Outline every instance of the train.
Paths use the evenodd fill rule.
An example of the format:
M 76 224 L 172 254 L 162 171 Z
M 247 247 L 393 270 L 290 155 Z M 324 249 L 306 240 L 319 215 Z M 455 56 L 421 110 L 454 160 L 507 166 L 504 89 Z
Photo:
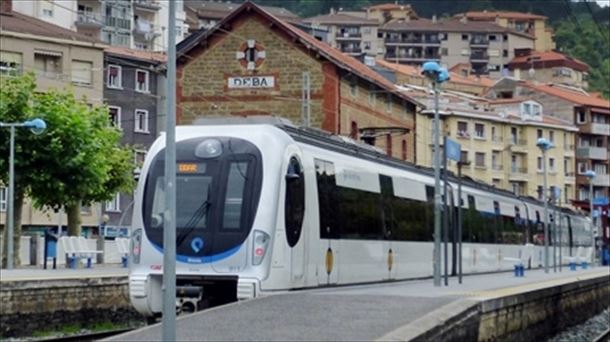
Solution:
M 393 281 L 431 277 L 433 273 L 434 170 L 390 157 L 377 148 L 354 140 L 315 129 L 299 127 L 279 117 L 203 118 L 192 125 L 176 127 L 176 306 L 180 312 L 191 312 L 212 306 L 280 291 L 320 287 Z M 466 274 L 510 270 L 514 266 L 507 258 L 526 258 L 527 266 L 534 268 L 543 265 L 544 204 L 533 198 L 516 196 L 509 192 L 466 178 L 462 182 L 460 200 L 457 191 L 458 178 L 448 172 L 446 198 L 447 206 L 442 206 L 451 231 L 447 252 L 448 268 L 455 275 L 458 203 L 461 208 L 462 222 L 462 271 Z M 162 134 L 151 147 L 144 162 L 135 195 L 129 261 L 129 297 L 135 309 L 147 317 L 159 317 L 162 311 L 163 239 L 165 138 Z M 587 218 L 569 209 L 549 205 L 549 222 L 553 222 L 559 233 L 548 238 L 566 257 L 591 247 L 591 229 Z

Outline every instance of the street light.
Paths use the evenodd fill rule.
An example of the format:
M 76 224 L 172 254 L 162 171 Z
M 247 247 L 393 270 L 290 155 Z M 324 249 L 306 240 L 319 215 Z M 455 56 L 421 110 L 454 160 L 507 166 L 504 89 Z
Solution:
M 15 128 L 20 127 L 29 128 L 33 134 L 38 135 L 42 134 L 46 128 L 46 123 L 41 119 L 38 118 L 20 123 L 8 123 L 0 122 L 0 127 L 10 127 L 10 146 L 9 169 L 9 181 L 7 205 L 8 205 L 7 218 L 7 269 L 13 269 L 13 257 L 14 253 L 13 248 L 14 218 L 14 202 L 14 142 Z
M 587 170 L 584 175 L 588 178 L 589 182 L 589 193 L 590 215 L 590 222 L 592 242 L 592 251 L 591 264 L 593 267 L 595 260 L 596 246 L 595 241 L 594 221 L 593 212 L 593 180 L 596 176 L 595 172 L 591 170 Z
M 445 68 L 441 68 L 437 62 L 429 61 L 422 65 L 422 74 L 432 82 L 434 93 L 435 110 L 434 115 L 434 128 L 433 132 L 434 138 L 434 164 L 435 186 L 435 196 L 434 235 L 434 251 L 433 255 L 434 259 L 433 271 L 434 279 L 434 286 L 441 286 L 440 258 L 441 240 L 440 242 L 441 214 L 440 176 L 440 153 L 439 142 L 440 138 L 439 127 L 439 85 L 444 82 L 450 79 L 449 74 Z
M 544 203 L 544 243 L 545 261 L 544 265 L 545 273 L 549 273 L 549 240 L 548 217 L 547 188 L 547 178 L 546 155 L 548 150 L 554 147 L 554 146 L 551 142 L 544 138 L 539 138 L 537 141 L 536 146 L 542 151 L 543 155 L 543 176 L 544 182 L 542 194 L 542 198 Z

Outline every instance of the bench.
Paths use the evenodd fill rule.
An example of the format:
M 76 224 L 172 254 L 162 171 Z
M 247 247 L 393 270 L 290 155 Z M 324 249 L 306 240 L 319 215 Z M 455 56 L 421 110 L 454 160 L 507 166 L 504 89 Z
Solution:
M 534 251 L 534 244 L 526 244 L 523 250 L 519 250 L 519 257 L 515 258 L 516 257 L 504 257 L 503 260 L 504 261 L 512 262 L 514 265 L 514 273 L 516 277 L 523 277 L 524 275 L 525 264 L 529 262 L 533 255 Z
M 584 253 L 584 249 L 580 245 L 577 249 L 576 254 L 573 256 L 564 256 L 563 259 L 568 261 L 569 266 L 571 271 L 575 271 L 576 269 L 576 265 L 581 262 L 581 259 Z M 586 268 L 586 264 L 585 267 L 583 268 Z
M 59 238 L 59 244 L 63 249 L 66 256 L 66 265 L 70 268 L 76 268 L 78 260 L 87 260 L 87 268 L 92 268 L 92 258 L 98 254 L 104 253 L 102 251 L 94 250 L 90 249 L 87 245 L 87 241 L 84 237 L 80 236 L 79 237 L 73 236 L 68 237 L 64 236 Z

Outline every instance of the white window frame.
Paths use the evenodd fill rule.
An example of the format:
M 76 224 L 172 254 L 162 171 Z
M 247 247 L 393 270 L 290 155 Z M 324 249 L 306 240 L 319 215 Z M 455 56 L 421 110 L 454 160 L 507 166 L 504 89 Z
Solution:
M 109 64 L 107 68 L 107 86 L 108 88 L 117 89 L 123 89 L 122 84 L 122 67 L 118 65 Z M 118 82 L 117 81 L 118 85 L 113 85 L 110 81 L 110 69 L 113 68 L 117 68 L 118 70 L 118 74 L 117 78 Z
M 548 166 L 550 174 L 551 173 L 556 173 L 557 171 L 556 169 L 555 158 L 551 157 L 549 157 L 548 162 L 549 166 Z
M 117 115 L 116 122 L 114 122 L 116 128 L 122 129 L 121 124 L 121 116 L 122 108 L 118 106 L 113 106 L 109 105 L 108 107 L 109 111 L 111 109 L 117 109 Z M 109 115 L 110 117 L 110 112 Z
M 105 211 L 108 212 L 120 212 L 120 193 L 116 193 L 112 199 L 108 201 L 105 202 Z
M 149 119 L 149 114 L 148 110 L 142 109 L 135 109 L 134 112 L 134 132 L 139 133 L 146 133 L 146 134 L 150 133 L 149 131 L 149 127 L 148 123 Z M 140 112 L 144 113 L 144 120 L 143 129 L 139 129 L 140 124 L 138 123 L 141 121 L 138 112 Z
M 135 80 L 135 90 L 136 92 L 145 93 L 149 93 L 150 91 L 149 82 L 150 84 L 149 73 L 147 70 L 140 69 L 136 69 L 134 77 L 135 77 L 134 82 Z M 145 73 L 145 77 L 144 88 L 146 89 L 140 89 L 140 87 L 138 81 L 138 73 L 141 72 Z
M 4 187 L 0 187 L 0 212 L 6 212 L 8 207 L 7 208 L 8 192 L 8 188 Z
M 141 171 L 141 169 L 145 160 L 147 152 L 146 150 L 136 149 L 134 149 L 134 173 L 139 174 Z M 142 165 L 138 165 L 138 155 L 142 155 L 143 156 L 142 161 Z
M 538 158 L 537 156 L 537 162 L 536 169 L 537 167 L 537 172 L 543 172 L 544 166 L 544 162 L 543 157 L 539 156 Z

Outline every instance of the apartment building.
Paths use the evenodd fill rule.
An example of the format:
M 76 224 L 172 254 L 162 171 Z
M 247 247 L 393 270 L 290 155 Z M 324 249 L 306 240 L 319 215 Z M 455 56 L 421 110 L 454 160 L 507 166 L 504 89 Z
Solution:
M 15 11 L 82 34 L 104 42 L 110 45 L 134 48 L 143 50 L 162 51 L 167 50 L 168 34 L 167 26 L 169 15 L 169 6 L 167 1 L 155 0 L 57 0 L 49 1 L 27 0 L 13 1 Z M 186 18 L 182 0 L 176 0 L 176 42 L 182 40 L 187 33 Z
M 377 36 L 379 23 L 376 19 L 370 19 L 346 14 L 332 10 L 330 14 L 321 15 L 305 19 L 302 22 L 313 29 L 320 28 L 327 30 L 328 33 L 326 42 L 333 47 L 349 55 L 354 56 L 366 55 L 373 56 L 382 56 L 384 50 Z
M 472 11 L 455 15 L 454 17 L 458 19 L 464 18 L 469 21 L 488 22 L 492 22 L 500 26 L 512 29 L 518 32 L 530 35 L 536 37 L 534 49 L 540 52 L 555 50 L 556 46 L 553 39 L 554 35 L 552 28 L 546 23 L 547 17 L 530 13 L 499 11 Z
M 543 137 L 552 141 L 558 147 L 549 151 L 547 155 L 547 175 L 549 189 L 556 188 L 561 190 L 561 205 L 570 205 L 575 195 L 574 156 L 574 141 L 577 128 L 568 122 L 547 115 L 543 105 L 528 98 L 523 98 L 506 101 L 486 101 L 480 98 L 464 97 L 443 92 L 443 100 L 440 105 L 441 123 L 441 135 L 449 137 L 461 145 L 463 161 L 470 162 L 461 169 L 464 175 L 514 193 L 521 196 L 542 197 L 543 175 L 543 154 L 536 146 L 537 139 Z M 417 164 L 431 167 L 433 159 L 433 113 L 432 98 L 428 95 L 411 95 L 423 101 L 425 96 L 430 107 L 417 115 Z M 457 173 L 456 163 L 449 162 L 448 169 Z
M 533 80 L 544 83 L 556 83 L 585 89 L 588 88 L 588 73 L 589 67 L 586 63 L 557 51 L 547 51 L 543 52 L 526 49 L 518 49 L 515 53 L 515 57 L 509 62 L 508 67 L 510 71 L 510 75 L 518 79 Z
M 533 49 L 535 40 L 533 36 L 487 22 L 469 22 L 465 20 L 438 20 L 434 18 L 405 21 L 396 21 L 388 23 L 378 30 L 383 38 L 385 49 L 385 59 L 397 63 L 419 65 L 428 60 L 436 60 L 448 68 L 461 63 L 469 63 L 472 69 L 472 73 L 478 75 L 487 75 L 492 78 L 499 78 L 507 72 L 509 62 L 514 58 L 515 49 L 529 48 Z
M 105 50 L 104 59 L 104 102 L 108 105 L 110 122 L 122 131 L 121 143 L 134 148 L 134 177 L 139 177 L 139 172 L 145 157 L 146 153 L 158 135 L 158 105 L 160 101 L 159 84 L 166 81 L 165 77 L 159 70 L 159 66 L 166 62 L 166 55 L 162 53 L 157 53 L 120 47 L 109 47 Z M 115 195 L 113 199 L 105 203 L 102 209 L 107 219 L 105 223 L 107 230 L 120 229 L 126 230 L 131 224 L 133 193 L 120 193 Z
M 529 82 L 506 78 L 495 84 L 487 95 L 490 98 L 515 98 L 527 96 L 542 104 L 554 117 L 569 121 L 579 129 L 575 140 L 576 150 L 574 169 L 576 178 L 575 187 L 575 196 L 572 202 L 576 206 L 588 212 L 590 197 L 608 211 L 608 200 L 610 193 L 609 155 L 610 141 L 610 101 L 591 95 L 580 89 L 568 87 L 556 84 L 545 84 Z M 587 170 L 592 170 L 596 172 L 596 177 L 592 180 L 593 194 L 589 193 L 589 179 L 584 175 Z M 607 216 L 604 220 L 607 226 Z
M 61 89 L 68 88 L 74 91 L 77 98 L 85 98 L 89 104 L 100 104 L 103 99 L 103 78 L 101 70 L 103 69 L 103 49 L 107 46 L 95 39 L 32 17 L 12 11 L 12 2 L 2 0 L 0 4 L 0 75 L 16 75 L 27 72 L 35 72 L 37 91 L 43 92 L 50 89 Z M 47 227 L 66 224 L 65 214 L 52 212 L 43 212 L 34 208 L 30 200 L 25 200 L 21 221 L 25 232 Z M 99 211 L 97 207 L 83 208 L 82 216 L 84 231 L 99 224 Z M 0 196 L 0 222 L 6 222 L 6 190 Z

